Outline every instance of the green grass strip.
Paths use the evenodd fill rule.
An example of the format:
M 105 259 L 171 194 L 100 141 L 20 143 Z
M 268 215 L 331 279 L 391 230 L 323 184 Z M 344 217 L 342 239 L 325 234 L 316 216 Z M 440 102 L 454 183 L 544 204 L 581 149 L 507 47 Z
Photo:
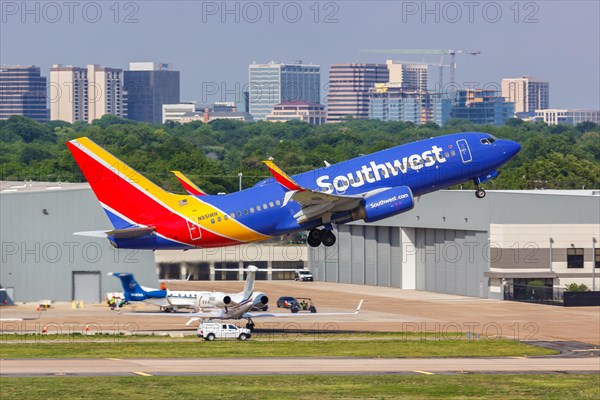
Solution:
M 503 400 L 510 399 L 600 399 L 600 377 L 593 375 L 482 375 L 444 375 L 424 376 L 402 375 L 315 376 L 311 375 L 287 376 L 214 376 L 166 377 L 63 377 L 37 378 L 0 378 L 1 398 L 62 399 L 120 398 L 135 399 L 213 398 L 218 399 L 320 399 L 427 399 L 431 398 Z
M 434 341 L 428 340 L 285 340 L 261 341 L 252 340 L 244 342 L 236 341 L 219 341 L 209 342 L 199 339 L 195 341 L 179 340 L 165 342 L 121 341 L 116 337 L 114 342 L 94 342 L 90 336 L 90 342 L 55 342 L 51 340 L 34 343 L 22 343 L 6 342 L 0 344 L 0 358 L 187 358 L 278 357 L 303 357 L 326 356 L 351 357 L 476 357 L 527 356 L 557 354 L 556 351 L 527 345 L 522 343 L 508 340 L 485 340 L 470 342 L 459 340 Z

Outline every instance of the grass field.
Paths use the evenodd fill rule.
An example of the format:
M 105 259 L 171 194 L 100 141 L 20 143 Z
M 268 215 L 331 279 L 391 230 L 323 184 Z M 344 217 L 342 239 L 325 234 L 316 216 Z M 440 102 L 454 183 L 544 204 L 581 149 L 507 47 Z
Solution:
M 405 375 L 345 376 L 221 376 L 167 377 L 98 377 L 0 378 L 1 398 L 52 399 L 122 398 L 133 399 L 213 398 L 218 399 L 349 399 L 426 399 L 440 397 L 454 399 L 571 399 L 600 399 L 600 376 L 593 375 L 446 375 L 424 376 Z
M 451 340 L 434 341 L 430 340 L 384 340 L 376 336 L 370 339 L 359 338 L 352 340 L 303 340 L 221 341 L 209 342 L 199 339 L 194 340 L 180 339 L 159 342 L 122 340 L 118 337 L 102 339 L 89 337 L 87 341 L 54 340 L 49 337 L 45 341 L 33 342 L 6 341 L 0 344 L 0 358 L 160 358 L 255 357 L 302 357 L 321 356 L 356 357 L 461 357 L 478 356 L 482 357 L 497 356 L 527 356 L 557 354 L 555 351 L 508 340 L 483 340 L 479 341 Z

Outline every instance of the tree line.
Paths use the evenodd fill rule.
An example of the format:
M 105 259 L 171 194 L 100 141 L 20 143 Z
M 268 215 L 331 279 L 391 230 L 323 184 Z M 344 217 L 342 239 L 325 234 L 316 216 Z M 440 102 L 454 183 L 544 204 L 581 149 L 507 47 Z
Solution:
M 575 189 L 600 187 L 600 126 L 589 121 L 575 126 L 563 125 L 549 126 L 540 122 L 525 122 L 513 118 L 504 126 L 476 125 L 466 120 L 453 119 L 442 128 L 433 123 L 418 125 L 407 122 L 389 122 L 349 119 L 342 123 L 313 126 L 297 121 L 282 123 L 259 122 L 249 123 L 219 119 L 210 123 L 194 122 L 186 124 L 147 124 L 107 115 L 90 124 L 55 121 L 40 123 L 17 115 L 0 122 L 0 179 L 75 182 L 85 181 L 65 145 L 66 141 L 86 135 L 138 171 L 168 190 L 179 193 L 183 190 L 169 170 L 180 170 L 208 193 L 237 191 L 239 182 L 238 172 L 242 172 L 242 183 L 245 188 L 271 175 L 261 161 L 271 156 L 278 165 L 291 175 L 323 166 L 324 160 L 331 164 L 405 143 L 450 133 L 477 131 L 520 142 L 522 151 L 502 169 L 499 177 L 485 187 L 489 189 Z

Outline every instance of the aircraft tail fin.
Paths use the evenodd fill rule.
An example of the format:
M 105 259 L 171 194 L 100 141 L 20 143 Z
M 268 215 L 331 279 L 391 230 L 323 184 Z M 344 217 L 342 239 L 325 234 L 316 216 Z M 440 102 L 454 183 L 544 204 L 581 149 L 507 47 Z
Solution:
M 253 293 L 254 287 L 255 276 L 258 269 L 255 265 L 251 265 L 246 268 L 247 274 L 244 287 L 243 298 L 247 298 Z
M 67 145 L 74 158 L 116 230 L 140 227 L 152 227 L 154 222 L 172 213 L 172 209 L 187 204 L 188 195 L 178 195 L 167 192 L 158 186 L 85 136 L 68 142 Z
M 208 194 L 201 189 L 182 173 L 179 171 L 171 171 L 177 178 L 186 191 L 191 195 L 200 196 L 204 196 Z
M 116 277 L 120 279 L 124 294 L 125 300 L 130 301 L 139 301 L 144 300 L 148 297 L 146 291 L 140 286 L 131 273 L 117 273 L 109 272 L 108 274 Z

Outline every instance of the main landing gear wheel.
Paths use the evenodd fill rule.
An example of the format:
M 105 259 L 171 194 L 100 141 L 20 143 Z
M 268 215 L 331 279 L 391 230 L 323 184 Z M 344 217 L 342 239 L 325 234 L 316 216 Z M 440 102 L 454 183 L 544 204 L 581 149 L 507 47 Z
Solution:
M 321 239 L 324 246 L 329 247 L 333 246 L 336 242 L 336 236 L 329 230 L 325 230 L 323 231 L 322 232 Z
M 308 245 L 312 247 L 317 247 L 321 244 L 322 240 L 322 231 L 318 229 L 314 228 L 316 229 L 311 229 L 308 234 L 307 241 Z
M 477 187 L 475 193 L 476 197 L 480 199 L 484 198 L 486 195 L 486 193 L 484 189 L 480 187 Z

